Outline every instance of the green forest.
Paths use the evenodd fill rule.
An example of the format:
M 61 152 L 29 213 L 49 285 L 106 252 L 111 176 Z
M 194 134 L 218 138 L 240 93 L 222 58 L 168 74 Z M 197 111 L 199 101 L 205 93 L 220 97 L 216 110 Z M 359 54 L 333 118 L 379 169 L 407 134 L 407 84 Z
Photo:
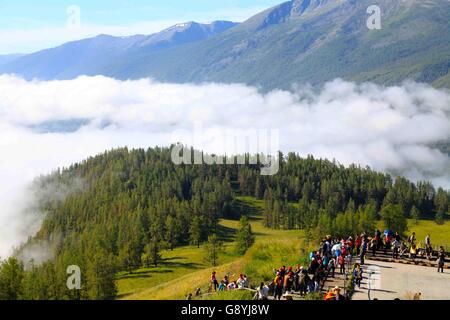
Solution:
M 109 151 L 37 179 L 33 183 L 33 190 L 50 189 L 71 190 L 63 196 L 53 196 L 38 192 L 38 208 L 45 216 L 38 233 L 15 250 L 15 255 L 0 263 L 0 299 L 113 299 L 117 296 L 116 272 L 126 271 L 130 272 L 143 266 L 158 265 L 162 250 L 171 250 L 184 245 L 199 246 L 204 243 L 215 246 L 219 219 L 241 220 L 242 229 L 236 235 L 244 250 L 253 244 L 251 230 L 236 197 L 249 196 L 264 201 L 263 223 L 266 228 L 291 230 L 302 229 L 313 240 L 326 234 L 347 235 L 373 230 L 380 219 L 397 231 L 404 233 L 407 219 L 433 219 L 438 224 L 444 223 L 449 209 L 450 192 L 425 181 L 414 183 L 402 177 L 395 177 L 355 165 L 345 167 L 337 162 L 309 157 L 303 158 L 293 153 L 280 155 L 280 172 L 273 176 L 260 176 L 260 165 L 174 165 L 171 159 L 171 148 L 129 149 L 124 148 Z M 66 285 L 67 277 L 66 268 L 70 265 L 79 265 L 83 278 L 81 290 L 69 290 Z M 43 245 L 49 246 L 51 257 L 44 262 L 20 259 L 28 249 Z

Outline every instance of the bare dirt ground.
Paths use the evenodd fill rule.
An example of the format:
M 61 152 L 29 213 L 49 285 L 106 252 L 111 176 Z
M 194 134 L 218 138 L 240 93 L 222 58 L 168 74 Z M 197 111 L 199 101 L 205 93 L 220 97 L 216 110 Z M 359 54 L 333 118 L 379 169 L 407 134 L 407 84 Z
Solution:
M 370 287 L 370 293 L 371 299 L 376 298 L 380 300 L 392 300 L 396 298 L 403 300 L 412 298 L 417 293 L 421 293 L 421 300 L 450 300 L 450 269 L 444 269 L 444 273 L 438 273 L 436 268 L 404 264 L 366 260 L 366 264 L 363 269 L 365 273 L 363 282 L 360 289 L 356 288 L 355 294 L 353 296 L 353 300 L 369 300 L 368 293 Z

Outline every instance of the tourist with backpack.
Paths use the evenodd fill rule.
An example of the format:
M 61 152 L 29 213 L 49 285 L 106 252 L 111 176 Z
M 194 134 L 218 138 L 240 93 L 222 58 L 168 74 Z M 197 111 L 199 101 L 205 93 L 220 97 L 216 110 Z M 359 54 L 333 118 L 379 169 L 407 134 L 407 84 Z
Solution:
M 286 274 L 284 281 L 284 286 L 283 291 L 284 293 L 292 291 L 294 284 L 294 274 L 292 270 Z
M 392 258 L 394 259 L 398 259 L 400 248 L 400 244 L 398 240 L 396 239 L 395 238 L 392 244 Z
M 280 300 L 283 293 L 283 277 L 282 277 L 280 272 L 278 271 L 276 276 L 274 280 L 274 299 L 276 300 Z
M 331 272 L 331 277 L 333 278 L 335 277 L 336 261 L 336 260 L 333 256 L 328 263 L 327 268 L 327 278 Z
M 299 291 L 301 295 L 306 295 L 308 291 L 308 286 L 311 281 L 311 280 L 306 269 L 302 269 L 299 274 L 299 286 L 298 291 Z

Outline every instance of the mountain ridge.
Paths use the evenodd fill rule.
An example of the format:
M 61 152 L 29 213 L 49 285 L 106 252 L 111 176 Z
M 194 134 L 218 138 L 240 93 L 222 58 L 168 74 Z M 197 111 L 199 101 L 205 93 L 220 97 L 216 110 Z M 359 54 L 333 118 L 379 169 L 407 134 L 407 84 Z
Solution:
M 55 49 L 36 53 L 32 60 L 25 56 L 0 68 L 0 72 L 17 74 L 26 78 L 53 79 L 69 79 L 82 75 L 102 75 L 124 80 L 150 77 L 158 81 L 180 83 L 190 82 L 197 83 L 208 82 L 243 83 L 256 86 L 266 90 L 279 89 L 291 89 L 292 85 L 308 83 L 317 86 L 336 78 L 359 82 L 369 81 L 386 85 L 397 85 L 408 79 L 428 83 L 437 87 L 450 87 L 450 2 L 443 0 L 431 0 L 424 2 L 413 0 L 407 2 L 386 0 L 375 1 L 382 11 L 382 30 L 368 30 L 367 25 L 367 8 L 375 3 L 371 0 L 291 0 L 266 10 L 239 24 L 230 25 L 211 36 L 206 29 L 204 38 L 179 39 L 176 46 L 167 41 L 160 41 L 155 45 L 152 41 L 170 31 L 170 28 L 148 38 L 137 39 L 149 46 L 123 45 L 118 49 L 106 50 L 98 47 L 86 53 L 86 59 L 77 63 L 67 64 L 72 56 L 65 57 Z M 102 55 L 102 60 L 98 61 L 88 55 Z M 65 72 L 51 72 L 62 68 L 61 63 L 65 67 Z M 193 25 L 197 30 L 203 28 Z
M 208 24 L 203 24 L 195 22 L 189 22 L 177 24 L 158 33 L 147 35 L 135 35 L 123 37 L 101 34 L 94 37 L 68 42 L 56 47 L 17 57 L 4 65 L 0 72 L 17 74 L 29 79 L 37 78 L 42 80 L 69 79 L 82 75 L 99 75 L 113 61 L 121 58 L 124 54 L 137 50 L 149 51 L 172 48 L 180 45 L 203 40 L 225 31 L 237 25 L 237 23 L 229 21 L 214 21 Z

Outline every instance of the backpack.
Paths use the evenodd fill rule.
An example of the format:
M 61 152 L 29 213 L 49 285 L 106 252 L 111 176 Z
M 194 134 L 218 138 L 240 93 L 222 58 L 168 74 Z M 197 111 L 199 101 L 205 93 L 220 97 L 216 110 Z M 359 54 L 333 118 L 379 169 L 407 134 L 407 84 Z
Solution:
M 282 286 L 282 277 L 278 276 L 275 278 L 274 284 L 275 282 L 275 285 L 280 286 Z
M 328 267 L 331 268 L 336 267 L 336 261 L 333 259 L 332 258 L 329 262 Z

